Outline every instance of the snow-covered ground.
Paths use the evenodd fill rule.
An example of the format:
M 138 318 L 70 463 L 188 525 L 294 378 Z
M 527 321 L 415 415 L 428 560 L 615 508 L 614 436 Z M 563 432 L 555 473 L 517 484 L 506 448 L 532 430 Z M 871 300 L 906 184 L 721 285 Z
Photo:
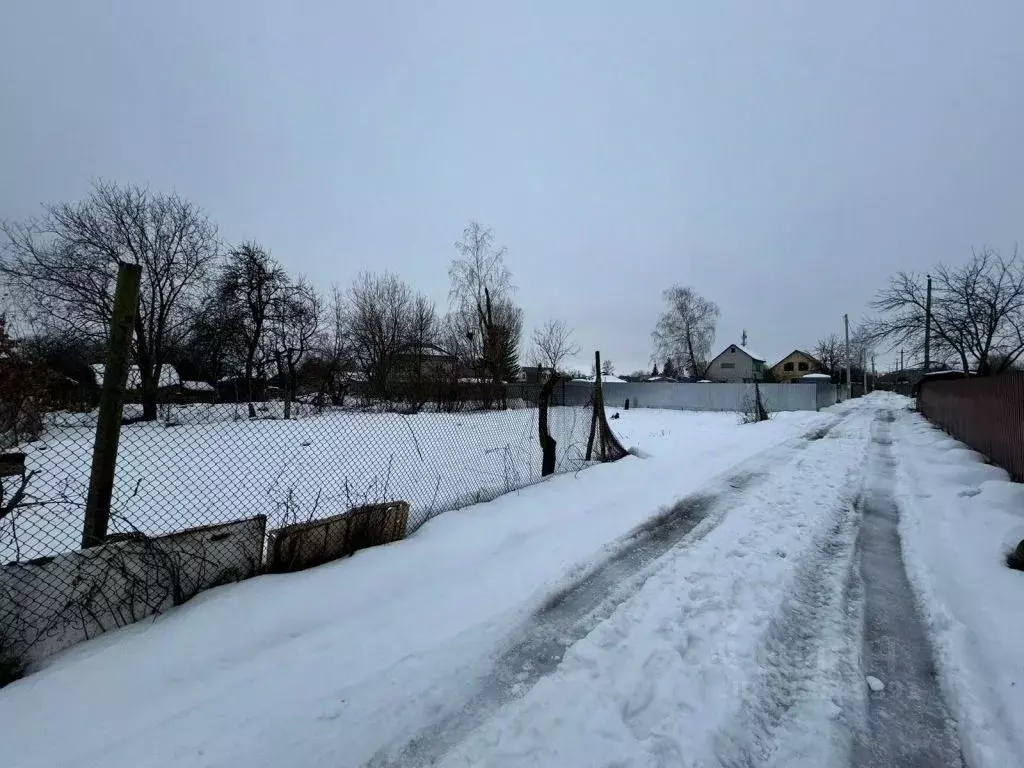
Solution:
M 134 424 L 123 428 L 119 450 L 111 526 L 114 531 L 138 530 L 154 535 L 264 514 L 270 527 L 337 514 L 357 505 L 399 498 L 410 502 L 412 527 L 444 510 L 491 498 L 539 480 L 541 463 L 536 409 L 410 415 L 329 410 L 316 416 L 308 406 L 298 406 L 306 416 L 292 420 L 235 418 L 245 405 L 175 406 L 171 414 L 178 426 L 168 427 L 162 422 Z M 54 418 L 42 441 L 25 445 L 27 470 L 35 473 L 29 486 L 29 502 L 44 501 L 5 519 L 0 527 L 0 562 L 29 559 L 76 549 L 80 540 L 94 435 L 94 414 L 61 414 Z M 549 429 L 557 442 L 557 471 L 582 469 L 591 413 L 587 408 L 555 407 L 549 412 Z
M 299 574 L 268 576 L 211 590 L 177 610 L 76 646 L 0 693 L 3 763 L 18 766 L 353 766 L 368 765 L 609 766 L 860 766 L 856 745 L 868 726 L 873 698 L 897 695 L 899 670 L 863 669 L 860 652 L 872 629 L 863 625 L 865 582 L 858 541 L 865 489 L 899 503 L 911 582 L 925 599 L 924 621 L 936 634 L 939 665 L 971 768 L 1021 765 L 1020 661 L 1021 575 L 1001 567 L 1001 547 L 1017 496 L 994 474 L 983 484 L 976 460 L 966 464 L 897 397 L 875 396 L 818 413 L 780 414 L 767 423 L 741 426 L 734 415 L 631 410 L 611 423 L 624 443 L 643 456 L 551 478 L 499 499 L 439 516 L 409 539 Z M 893 490 L 870 474 L 887 465 Z M 939 469 L 973 471 L 939 481 Z M 914 511 L 923 491 L 930 503 Z

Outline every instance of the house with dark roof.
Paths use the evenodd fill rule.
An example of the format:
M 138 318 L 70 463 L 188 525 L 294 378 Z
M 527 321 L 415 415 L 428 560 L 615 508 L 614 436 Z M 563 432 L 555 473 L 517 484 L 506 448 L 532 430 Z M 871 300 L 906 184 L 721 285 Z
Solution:
M 763 381 L 765 377 L 765 358 L 746 346 L 731 344 L 710 362 L 706 378 L 720 382 L 748 382 Z
M 809 374 L 823 374 L 828 373 L 820 362 L 810 354 L 796 348 L 772 367 L 771 371 L 775 380 L 779 382 L 791 382 Z

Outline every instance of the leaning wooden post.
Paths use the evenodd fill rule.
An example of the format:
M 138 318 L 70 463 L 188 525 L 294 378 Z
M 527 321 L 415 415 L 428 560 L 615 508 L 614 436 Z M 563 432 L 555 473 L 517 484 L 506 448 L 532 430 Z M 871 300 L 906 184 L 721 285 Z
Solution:
M 86 548 L 102 544 L 107 534 L 122 416 L 122 408 L 128 369 L 128 363 L 139 295 L 141 269 L 140 265 L 120 263 L 118 271 L 111 322 L 109 345 L 102 386 L 94 445 L 90 481 L 83 526 L 82 547 Z
M 592 420 L 587 445 L 585 460 L 589 462 L 592 459 L 595 434 L 598 428 L 599 421 L 598 418 L 599 408 L 603 408 L 603 399 L 601 396 L 601 386 L 600 355 L 600 351 L 595 351 L 595 387 L 593 397 L 593 403 Z

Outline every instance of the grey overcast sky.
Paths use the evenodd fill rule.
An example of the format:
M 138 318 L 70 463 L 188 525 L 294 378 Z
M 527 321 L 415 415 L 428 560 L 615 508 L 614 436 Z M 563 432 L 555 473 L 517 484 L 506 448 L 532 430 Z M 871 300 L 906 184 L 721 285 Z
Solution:
M 289 268 L 323 287 L 348 283 L 361 269 L 392 270 L 444 306 L 453 244 L 470 218 L 490 227 L 508 252 L 528 330 L 550 316 L 566 319 L 586 351 L 598 348 L 624 372 L 649 364 L 651 331 L 661 307 L 660 292 L 672 283 L 691 285 L 722 308 L 716 348 L 737 340 L 742 329 L 770 362 L 841 327 L 842 312 L 858 318 L 891 271 L 962 259 L 973 246 L 1012 250 L 1024 224 L 1024 2 L 683 2 L 337 2 L 10 0 L 0 10 L 0 219 L 35 214 L 41 202 L 80 198 L 97 177 L 176 191 L 203 205 L 229 242 L 255 237 Z

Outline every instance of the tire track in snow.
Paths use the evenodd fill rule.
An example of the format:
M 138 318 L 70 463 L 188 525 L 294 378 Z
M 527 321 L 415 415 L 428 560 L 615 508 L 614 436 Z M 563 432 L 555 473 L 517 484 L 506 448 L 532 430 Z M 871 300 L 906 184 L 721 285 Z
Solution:
M 737 717 L 715 735 L 715 754 L 721 765 L 730 768 L 758 768 L 804 764 L 816 766 L 834 765 L 850 751 L 849 734 L 856 725 L 858 707 L 851 694 L 853 683 L 857 678 L 855 645 L 848 641 L 856 635 L 861 605 L 854 552 L 860 515 L 852 503 L 833 510 L 831 524 L 816 539 L 812 554 L 801 563 L 794 578 L 794 589 L 767 628 L 758 656 L 760 671 L 743 696 Z
M 844 419 L 839 419 L 742 462 L 740 467 L 753 466 L 757 469 L 740 469 L 709 485 L 707 490 L 695 492 L 644 523 L 622 538 L 614 550 L 594 567 L 547 598 L 505 652 L 495 660 L 490 673 L 478 682 L 474 694 L 460 706 L 448 712 L 405 744 L 383 748 L 366 765 L 375 767 L 432 765 L 505 704 L 524 693 L 559 665 L 567 649 L 597 626 L 640 589 L 644 582 L 657 570 L 657 561 L 676 547 L 692 545 L 713 530 L 728 511 L 730 498 L 769 478 L 770 468 L 791 458 L 793 451 L 807 447 L 810 441 L 822 438 Z
M 897 529 L 898 511 L 892 495 L 893 473 L 889 429 L 892 413 L 880 412 L 873 423 L 861 492 L 853 504 L 839 511 L 829 531 L 816 542 L 815 555 L 800 565 L 792 593 L 766 632 L 760 656 L 761 671 L 744 700 L 736 719 L 716 734 L 716 758 L 726 768 L 766 768 L 770 766 L 847 766 L 867 768 L 963 766 L 955 731 L 939 690 L 930 649 L 903 566 Z M 864 675 L 876 676 L 886 683 L 885 691 L 868 694 Z
M 894 417 L 891 411 L 882 411 L 872 426 L 872 446 L 868 464 L 869 481 L 861 500 L 863 518 L 859 540 L 865 595 L 865 616 L 863 644 L 863 673 L 881 679 L 886 689 L 868 694 L 866 727 L 856 738 L 851 763 L 856 768 L 869 768 L 898 765 L 925 768 L 941 766 L 958 767 L 964 765 L 955 725 L 949 714 L 939 686 L 931 645 L 904 567 L 898 529 L 899 509 L 893 497 L 895 476 L 891 429 Z

